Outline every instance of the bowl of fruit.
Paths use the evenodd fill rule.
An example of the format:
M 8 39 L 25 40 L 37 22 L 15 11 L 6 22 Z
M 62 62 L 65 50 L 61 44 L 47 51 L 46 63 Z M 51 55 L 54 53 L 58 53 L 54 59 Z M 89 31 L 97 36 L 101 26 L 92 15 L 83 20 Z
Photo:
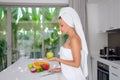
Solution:
M 45 71 L 49 69 L 50 68 L 50 64 L 48 62 L 42 61 L 34 61 L 33 63 L 29 64 L 28 65 L 28 69 L 29 69 L 31 73 L 37 73 Z

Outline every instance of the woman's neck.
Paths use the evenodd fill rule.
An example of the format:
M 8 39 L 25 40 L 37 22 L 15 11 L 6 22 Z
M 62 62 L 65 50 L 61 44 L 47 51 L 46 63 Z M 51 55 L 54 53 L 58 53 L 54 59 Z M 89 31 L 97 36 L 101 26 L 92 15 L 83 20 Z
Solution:
M 68 36 L 69 34 L 69 39 L 70 39 L 76 34 L 75 30 L 71 29 L 72 30 L 69 30 Z

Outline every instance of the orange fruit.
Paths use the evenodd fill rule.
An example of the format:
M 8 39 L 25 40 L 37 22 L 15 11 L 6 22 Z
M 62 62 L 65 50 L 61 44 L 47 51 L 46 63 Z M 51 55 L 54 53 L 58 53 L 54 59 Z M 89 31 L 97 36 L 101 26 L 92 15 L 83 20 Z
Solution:
M 48 65 L 49 66 L 51 65 L 47 62 L 41 61 L 43 62 L 39 62 L 40 66 L 44 64 Z
M 33 62 L 33 67 L 37 69 L 41 68 L 41 67 L 38 61 L 34 61 L 36 62 Z

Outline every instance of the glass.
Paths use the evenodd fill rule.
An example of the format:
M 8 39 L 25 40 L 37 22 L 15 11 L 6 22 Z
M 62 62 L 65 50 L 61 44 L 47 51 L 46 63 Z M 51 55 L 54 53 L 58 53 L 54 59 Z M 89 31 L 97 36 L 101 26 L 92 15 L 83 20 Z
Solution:
M 2 7 L 0 7 L 0 71 L 1 71 L 7 67 L 7 48 L 6 35 L 7 31 L 6 33 L 7 29 L 7 12 L 6 8 Z
M 13 39 L 12 37 L 13 41 L 13 55 L 19 54 L 18 55 L 13 57 L 12 60 L 13 58 L 13 62 L 14 62 L 20 57 L 25 56 L 35 57 L 34 56 L 34 54 L 40 54 L 38 55 L 37 56 L 41 57 L 40 53 L 41 51 L 41 34 L 42 36 L 41 31 L 41 15 L 42 11 L 41 13 L 42 9 L 40 8 L 26 8 L 22 7 L 24 8 L 12 8 L 12 25 Z M 16 52 L 18 53 L 14 53 L 14 51 Z M 19 57 L 18 58 L 17 58 L 15 57 Z
M 46 50 L 53 50 L 55 54 L 56 53 L 59 51 L 60 41 L 61 40 L 60 37 L 61 34 L 60 33 L 58 23 L 58 16 L 60 8 L 30 8 L 32 7 L 27 8 L 23 7 L 24 8 L 12 8 L 12 31 L 13 51 L 12 58 L 13 63 L 19 58 L 23 56 L 29 56 L 31 58 L 38 58 L 45 57 L 45 54 L 48 51 Z M 41 51 L 44 50 L 45 53 Z M 44 40 L 44 44 L 43 42 Z M 44 47 L 42 47 L 43 45 Z M 43 49 L 41 48 L 45 48 Z

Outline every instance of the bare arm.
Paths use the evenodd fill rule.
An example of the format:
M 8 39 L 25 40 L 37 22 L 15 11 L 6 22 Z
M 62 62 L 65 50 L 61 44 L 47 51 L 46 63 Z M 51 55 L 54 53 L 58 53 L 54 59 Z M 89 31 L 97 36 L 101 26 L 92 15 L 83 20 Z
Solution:
M 61 68 L 53 68 L 48 70 L 50 72 L 60 72 L 61 70 Z
M 79 67 L 80 66 L 81 56 L 81 52 L 80 54 L 81 50 L 81 41 L 77 39 L 72 39 L 71 42 L 71 44 L 70 44 L 73 58 L 73 60 L 65 60 L 58 58 L 55 57 L 49 60 L 57 61 L 64 64 L 75 67 Z

